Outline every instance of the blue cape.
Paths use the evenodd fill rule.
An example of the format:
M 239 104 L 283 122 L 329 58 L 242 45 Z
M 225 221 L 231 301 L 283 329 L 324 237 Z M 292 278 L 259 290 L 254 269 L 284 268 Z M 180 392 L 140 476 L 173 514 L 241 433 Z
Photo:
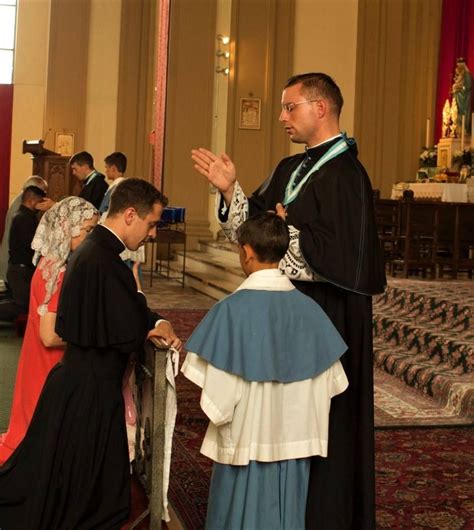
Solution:
M 312 378 L 329 368 L 348 348 L 332 323 L 317 303 L 297 290 L 283 291 L 250 290 L 242 289 L 227 297 L 215 305 L 204 318 L 186 343 L 186 349 L 198 355 L 217 368 L 239 376 L 248 381 L 274 381 L 285 383 Z

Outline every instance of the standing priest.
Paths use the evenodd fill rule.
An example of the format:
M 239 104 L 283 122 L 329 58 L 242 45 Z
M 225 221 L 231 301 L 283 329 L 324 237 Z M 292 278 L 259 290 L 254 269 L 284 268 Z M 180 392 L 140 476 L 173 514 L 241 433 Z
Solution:
M 220 191 L 217 215 L 228 238 L 235 242 L 235 231 L 246 218 L 262 210 L 275 210 L 288 222 L 290 233 L 290 249 L 279 265 L 296 287 L 319 303 L 335 325 L 349 347 L 341 360 L 349 381 L 349 389 L 331 402 L 328 458 L 314 457 L 312 463 L 305 525 L 309 529 L 357 529 L 370 530 L 375 528 L 375 500 L 372 325 L 372 295 L 382 292 L 386 283 L 375 223 L 371 184 L 364 168 L 358 160 L 355 143 L 340 132 L 339 121 L 343 100 L 340 89 L 330 76 L 320 73 L 308 73 L 291 77 L 282 92 L 282 110 L 279 118 L 292 142 L 305 144 L 305 153 L 283 159 L 271 175 L 250 198 L 246 198 L 236 178 L 235 166 L 227 155 L 217 156 L 205 149 L 194 150 L 192 154 L 196 170 L 202 174 Z

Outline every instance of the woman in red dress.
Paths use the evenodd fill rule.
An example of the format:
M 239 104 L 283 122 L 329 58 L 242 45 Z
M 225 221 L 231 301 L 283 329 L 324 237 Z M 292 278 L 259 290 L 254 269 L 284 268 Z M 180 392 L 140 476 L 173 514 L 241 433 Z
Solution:
M 45 213 L 41 220 L 31 245 L 35 252 L 33 262 L 38 265 L 32 280 L 28 321 L 22 346 L 17 373 L 8 431 L 0 436 L 0 466 L 7 460 L 22 440 L 27 430 L 46 378 L 50 371 L 62 358 L 64 345 L 60 337 L 55 332 L 56 312 L 64 273 L 69 256 L 98 222 L 98 213 L 92 204 L 79 197 L 69 197 L 57 203 Z

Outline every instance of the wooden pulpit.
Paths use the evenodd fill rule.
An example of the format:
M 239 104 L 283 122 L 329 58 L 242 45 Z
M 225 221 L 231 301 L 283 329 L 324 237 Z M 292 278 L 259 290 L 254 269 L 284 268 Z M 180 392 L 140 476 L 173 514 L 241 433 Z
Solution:
M 78 195 L 81 189 L 80 182 L 71 174 L 69 163 L 69 157 L 60 155 L 52 151 L 45 148 L 43 140 L 36 140 L 26 141 L 23 141 L 23 153 L 31 153 L 33 163 L 32 174 L 40 176 L 48 182 L 48 196 L 52 199 L 56 201 L 71 195 Z

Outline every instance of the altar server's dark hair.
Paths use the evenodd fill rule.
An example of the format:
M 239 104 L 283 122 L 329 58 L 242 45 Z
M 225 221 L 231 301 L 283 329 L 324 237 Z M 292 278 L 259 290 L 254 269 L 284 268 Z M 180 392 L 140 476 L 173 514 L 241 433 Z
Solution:
M 289 78 L 285 86 L 285 89 L 301 83 L 303 91 L 307 93 L 310 98 L 315 98 L 320 97 L 328 100 L 331 104 L 334 113 L 338 116 L 340 115 L 343 105 L 343 98 L 340 89 L 333 79 L 328 75 L 320 72 L 316 73 L 312 72 L 310 73 L 299 74 Z
M 240 245 L 248 244 L 255 252 L 259 261 L 263 263 L 277 263 L 282 259 L 288 250 L 289 242 L 289 232 L 286 222 L 273 212 L 262 212 L 246 220 L 237 230 L 237 237 Z
M 116 186 L 111 195 L 110 206 L 108 212 L 108 216 L 113 216 L 131 207 L 135 208 L 139 216 L 143 219 L 152 209 L 155 203 L 159 203 L 165 206 L 168 204 L 168 199 L 150 183 L 142 179 L 134 178 L 127 178 Z

